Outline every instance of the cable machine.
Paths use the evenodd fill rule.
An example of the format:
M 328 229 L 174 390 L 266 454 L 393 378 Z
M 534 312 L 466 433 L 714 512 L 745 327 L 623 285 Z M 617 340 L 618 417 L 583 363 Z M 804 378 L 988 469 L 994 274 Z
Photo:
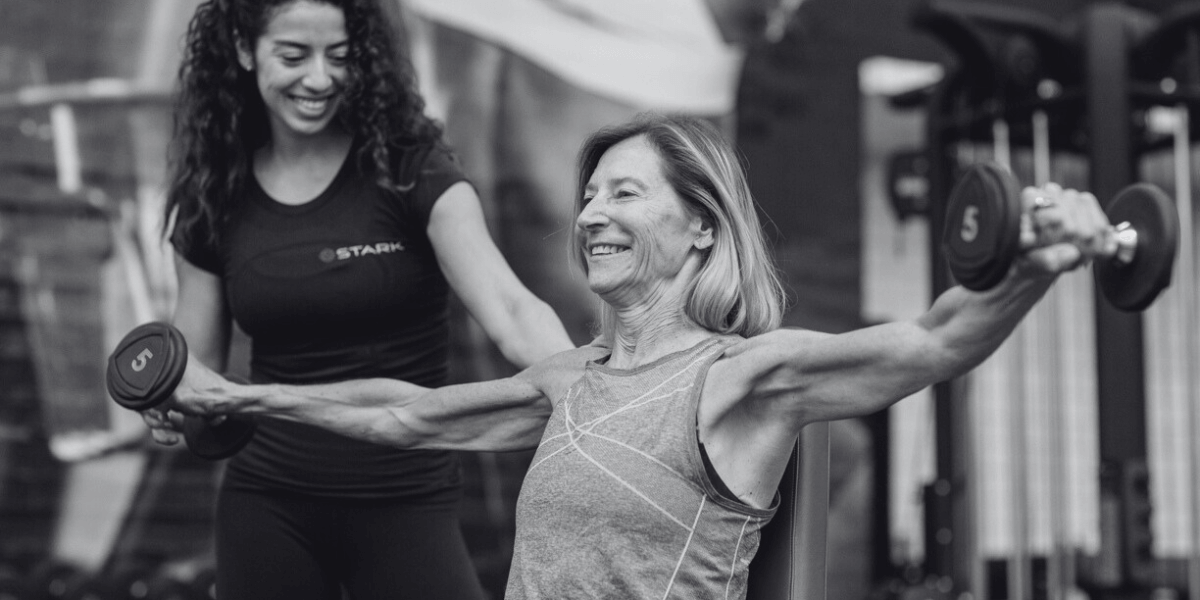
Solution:
M 1180 263 L 1174 281 L 1191 299 L 1183 331 L 1197 337 L 1189 158 L 1197 120 L 1185 118 L 1200 100 L 1200 3 L 1186 2 L 1159 16 L 1109 1 L 1089 5 L 1065 25 L 1037 12 L 994 3 L 930 0 L 913 13 L 913 26 L 944 44 L 956 62 L 937 85 L 892 99 L 895 105 L 926 108 L 932 291 L 935 297 L 955 283 L 945 261 L 946 198 L 963 172 L 962 144 L 990 146 L 993 161 L 1008 166 L 1014 148 L 1030 151 L 1034 185 L 1052 180 L 1052 155 L 1078 156 L 1087 166 L 1086 188 L 1105 202 L 1138 179 L 1138 160 L 1147 152 L 1174 147 L 1176 154 L 1176 206 L 1182 214 Z M 1022 533 L 1028 530 L 1020 506 L 1015 509 L 1016 556 L 1008 564 L 1004 594 L 990 600 L 1037 598 L 1149 598 L 1158 590 L 1200 590 L 1200 504 L 1192 490 L 1192 556 L 1186 561 L 1185 576 L 1175 577 L 1153 553 L 1147 426 L 1145 347 L 1142 315 L 1117 309 L 1101 298 L 1095 302 L 1096 377 L 1099 466 L 1099 550 L 1086 555 L 1062 542 L 1063 493 L 1051 485 L 1053 551 L 1044 559 L 1039 587 L 1032 584 L 1030 557 L 1024 555 Z M 988 597 L 986 577 L 970 559 L 975 549 L 971 519 L 975 499 L 968 483 L 969 458 L 967 382 L 959 379 L 934 386 L 936 477 L 924 488 L 926 584 L 905 594 L 906 598 Z M 1169 139 L 1153 132 L 1147 115 L 1153 108 L 1172 107 L 1182 115 Z M 1052 381 L 1041 389 L 1055 405 L 1065 391 Z M 1013 432 L 1019 437 L 1026 431 L 1026 417 L 1014 408 Z M 1192 442 L 1192 469 L 1197 478 L 1200 452 Z M 1065 417 L 1051 405 L 1047 418 L 1054 424 Z M 1012 442 L 1014 453 L 1026 452 L 1022 438 Z M 1049 310 L 1065 310 L 1048 296 Z M 1021 502 L 1024 489 L 1013 490 L 1014 502 Z M 1020 456 L 1013 463 L 1019 471 L 1026 457 Z M 1061 457 L 1050 457 L 1053 474 Z

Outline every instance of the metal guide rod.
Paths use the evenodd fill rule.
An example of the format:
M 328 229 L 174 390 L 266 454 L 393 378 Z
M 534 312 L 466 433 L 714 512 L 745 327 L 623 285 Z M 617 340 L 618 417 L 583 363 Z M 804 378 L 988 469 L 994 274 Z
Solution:
M 1028 446 L 1026 405 L 1030 394 L 1030 373 L 1037 363 L 1038 345 L 1035 332 L 1029 330 L 1029 321 L 1025 320 L 1013 333 L 1010 339 L 1016 347 L 1014 380 L 1018 382 L 1015 388 L 1016 392 L 1010 400 L 1009 436 L 1011 445 L 1011 459 L 1010 466 L 1012 518 L 1013 551 L 1008 561 L 1008 600 L 1025 600 L 1031 597 L 1032 589 L 1028 568 L 1029 562 L 1029 528 L 1027 507 L 1031 504 L 1027 479 Z
M 1190 139 L 1190 112 L 1187 103 L 1180 103 L 1175 111 L 1177 115 L 1174 139 L 1174 171 L 1176 187 L 1176 201 L 1180 216 L 1179 240 L 1181 249 L 1176 279 L 1182 300 L 1181 307 L 1184 323 L 1185 365 L 1200 365 L 1200 271 L 1197 267 L 1195 232 L 1195 210 L 1192 199 L 1192 145 Z M 1200 592 L 1200 440 L 1196 434 L 1189 437 L 1190 465 L 1190 487 L 1191 547 L 1187 562 L 1187 583 L 1188 595 L 1194 597 Z M 1194 29 L 1189 29 L 1186 40 L 1188 83 L 1200 86 L 1200 34 Z M 1185 390 L 1200 390 L 1200 375 L 1195 368 L 1185 368 Z M 1189 420 L 1194 432 L 1200 431 L 1200 410 L 1194 398 L 1186 403 L 1190 411 Z
M 993 157 L 996 162 L 1010 171 L 1012 170 L 1010 135 L 1008 123 L 1002 119 L 995 119 L 992 124 L 993 142 Z
M 1051 181 L 1051 157 L 1049 133 L 1049 119 L 1045 110 L 1040 109 L 1033 111 L 1031 120 L 1034 178 L 1034 185 L 1043 186 Z
M 140 324 L 152 321 L 156 318 L 152 297 L 144 263 L 141 256 L 132 239 L 132 217 L 127 210 L 122 210 L 116 218 L 110 219 L 110 228 L 113 238 L 115 253 L 127 281 L 128 290 L 130 294 L 131 307 L 136 322 Z
M 1062 380 L 1061 353 L 1063 347 L 1059 329 L 1069 318 L 1063 296 L 1068 289 L 1060 278 L 1059 284 L 1050 290 L 1042 302 L 1042 313 L 1047 317 L 1041 324 L 1042 341 L 1049 350 L 1042 365 L 1049 376 L 1044 378 L 1050 449 L 1047 459 L 1049 468 L 1048 486 L 1051 547 L 1047 562 L 1047 589 L 1050 600 L 1065 600 L 1072 588 L 1073 578 L 1068 537 L 1065 488 L 1067 475 L 1065 463 L 1068 449 L 1064 433 L 1067 422 L 1065 411 L 1066 399 Z M 1035 110 L 1032 115 L 1032 134 L 1034 181 L 1036 185 L 1043 186 L 1051 181 L 1052 169 L 1048 114 L 1043 110 Z
M 1200 351 L 1196 348 L 1200 342 L 1200 321 L 1197 317 L 1197 277 L 1194 234 L 1194 210 L 1192 206 L 1190 120 L 1187 104 L 1177 106 L 1173 141 L 1173 150 L 1176 205 L 1180 213 L 1179 239 L 1181 248 L 1175 283 L 1183 300 L 1180 305 L 1185 356 L 1190 357 L 1184 364 L 1195 366 L 1200 360 Z M 1190 497 L 1191 545 L 1187 568 L 1188 590 L 1200 590 L 1200 435 L 1189 436 Z M 1189 421 L 1195 431 L 1200 431 L 1200 410 L 1194 398 L 1187 405 L 1189 412 Z M 1200 390 L 1196 369 L 1189 368 L 1184 370 L 1188 384 L 1185 389 Z
M 1016 380 L 1022 382 L 1016 387 L 1017 392 L 1011 400 L 1009 416 L 1009 437 L 1011 448 L 1011 461 L 1009 465 L 1011 505 L 1017 509 L 1012 512 L 1012 523 L 1013 549 L 1008 561 L 1007 577 L 1010 600 L 1025 600 L 1033 592 L 1028 571 L 1028 523 L 1026 507 L 1029 503 L 1028 487 L 1024 476 L 1027 463 L 1026 399 L 1029 391 L 1025 385 L 1028 378 L 1019 375 L 1029 373 L 1028 359 L 1031 352 L 1037 352 L 1037 344 L 1025 325 L 1020 325 L 1013 333 L 1010 344 L 1017 347 L 1013 363 L 1016 368 Z M 994 161 L 1012 172 L 1012 154 L 1009 124 L 1003 119 L 997 118 L 992 123 Z
M 931 499 L 930 490 L 937 490 L 942 483 L 948 495 L 953 492 L 953 482 L 961 467 L 954 452 L 956 433 L 952 423 L 960 421 L 963 406 L 954 404 L 953 399 L 962 393 L 963 385 L 961 381 L 943 381 L 933 385 L 935 485 L 926 487 L 924 551 L 926 573 L 933 576 L 950 576 L 955 570 L 952 544 L 956 535 L 953 513 L 949 510 L 934 511 L 928 504 Z M 949 194 L 953 169 L 953 161 L 949 152 L 956 148 L 950 144 L 950 134 L 942 128 L 949 112 L 959 79 L 952 78 L 936 89 L 931 101 L 926 127 L 930 146 L 930 198 L 945 199 Z M 951 281 L 948 268 L 942 257 L 941 242 L 946 214 L 945 201 L 934 201 L 930 206 L 928 249 L 931 260 L 930 285 L 931 297 L 935 297 L 950 287 Z M 938 535 L 942 530 L 947 533 L 946 539 Z
M 61 191 L 70 194 L 78 193 L 82 188 L 82 163 L 78 141 L 78 132 L 73 110 L 70 105 L 63 103 L 56 103 L 50 108 L 51 127 L 58 186 Z

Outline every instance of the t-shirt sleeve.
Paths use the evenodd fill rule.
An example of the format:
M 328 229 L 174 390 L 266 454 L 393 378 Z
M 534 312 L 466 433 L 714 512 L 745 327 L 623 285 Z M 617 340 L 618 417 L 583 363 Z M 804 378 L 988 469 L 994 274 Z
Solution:
M 217 247 L 213 244 L 208 223 L 202 218 L 186 223 L 176 215 L 170 241 L 176 252 L 190 263 L 199 268 L 217 275 L 221 275 L 221 262 Z
M 446 190 L 456 183 L 468 180 L 454 154 L 448 150 L 438 147 L 434 147 L 428 151 L 420 163 L 419 172 L 415 178 L 413 189 L 408 194 L 409 208 L 422 224 L 427 224 L 434 205 Z

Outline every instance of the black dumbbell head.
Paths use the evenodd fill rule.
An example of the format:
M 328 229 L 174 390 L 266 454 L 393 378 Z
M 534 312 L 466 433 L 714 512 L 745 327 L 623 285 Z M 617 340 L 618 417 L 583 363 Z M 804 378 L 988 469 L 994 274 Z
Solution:
M 240 451 L 253 437 L 257 426 L 253 421 L 231 418 L 227 418 L 218 423 L 214 424 L 200 417 L 188 416 L 184 420 L 184 435 L 187 446 L 192 453 L 201 458 L 209 460 L 220 460 L 228 458 Z
M 228 417 L 216 424 L 201 417 L 186 416 L 184 420 L 184 437 L 189 450 L 195 455 L 208 460 L 221 460 L 231 457 L 242 449 L 253 437 L 257 426 L 256 422 Z M 235 375 L 226 375 L 227 379 L 236 383 L 243 384 L 249 383 L 245 378 Z
M 1106 210 L 1110 222 L 1115 226 L 1127 221 L 1137 233 L 1137 245 L 1131 262 L 1123 264 L 1116 260 L 1097 261 L 1094 269 L 1095 279 L 1103 295 L 1111 305 L 1123 311 L 1134 312 L 1146 309 L 1170 283 L 1173 266 L 1179 243 L 1179 217 L 1175 205 L 1163 191 L 1152 184 L 1140 183 L 1125 188 L 1112 199 Z
M 1019 186 L 1014 177 L 1004 168 L 994 163 L 979 163 L 970 166 L 953 189 L 948 199 L 945 229 L 943 233 L 943 251 L 953 276 L 965 288 L 977 291 L 989 289 L 1003 280 L 1019 251 L 1021 207 Z
M 137 327 L 124 337 L 109 357 L 106 375 L 107 388 L 110 395 L 121 406 L 134 410 L 145 410 L 160 404 L 171 396 L 186 370 L 188 355 L 187 345 L 181 333 L 171 325 L 160 322 L 152 322 Z

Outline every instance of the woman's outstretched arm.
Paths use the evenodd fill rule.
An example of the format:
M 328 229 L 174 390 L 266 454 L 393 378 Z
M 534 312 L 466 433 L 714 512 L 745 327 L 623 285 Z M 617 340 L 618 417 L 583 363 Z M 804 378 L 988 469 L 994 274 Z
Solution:
M 926 313 L 910 321 L 885 324 L 838 335 L 782 330 L 762 335 L 729 350 L 723 369 L 730 371 L 727 380 L 743 387 L 724 394 L 729 403 L 745 400 L 759 403 L 758 409 L 801 428 L 807 422 L 845 418 L 872 413 L 927 386 L 966 373 L 994 352 L 1050 287 L 1059 274 L 1088 264 L 1092 259 L 1111 254 L 1116 243 L 1106 218 L 1093 195 L 1054 187 L 1038 190 L 1031 187 L 1022 192 L 1027 212 L 1021 253 L 1005 280 L 991 290 L 976 292 L 956 287 L 940 295 Z M 1043 195 L 1056 198 L 1058 208 L 1050 212 L 1031 209 L 1034 197 Z
M 226 380 L 196 361 L 190 361 L 183 380 L 175 391 L 172 408 L 188 414 L 205 416 L 232 415 L 253 418 L 276 418 L 320 427 L 349 437 L 396 447 L 485 451 L 505 451 L 536 447 L 552 407 L 551 400 L 562 394 L 581 375 L 586 362 L 605 355 L 607 349 L 591 346 L 560 353 L 510 378 L 431 389 L 398 380 L 378 378 L 312 385 L 290 385 L 280 384 L 242 385 Z
M 1057 275 L 1114 250 L 1106 219 L 1092 195 L 1052 190 L 1070 210 L 1051 218 L 1043 214 L 1036 238 L 1022 239 L 1024 253 L 1000 285 L 981 293 L 955 287 L 941 295 L 924 315 L 910 321 L 885 324 L 836 335 L 800 330 L 779 330 L 756 336 L 728 349 L 710 371 L 704 387 L 698 419 L 699 434 L 718 473 L 743 501 L 768 503 L 783 472 L 797 436 L 805 424 L 866 415 L 877 411 L 927 386 L 963 374 L 992 354 L 1053 283 Z

